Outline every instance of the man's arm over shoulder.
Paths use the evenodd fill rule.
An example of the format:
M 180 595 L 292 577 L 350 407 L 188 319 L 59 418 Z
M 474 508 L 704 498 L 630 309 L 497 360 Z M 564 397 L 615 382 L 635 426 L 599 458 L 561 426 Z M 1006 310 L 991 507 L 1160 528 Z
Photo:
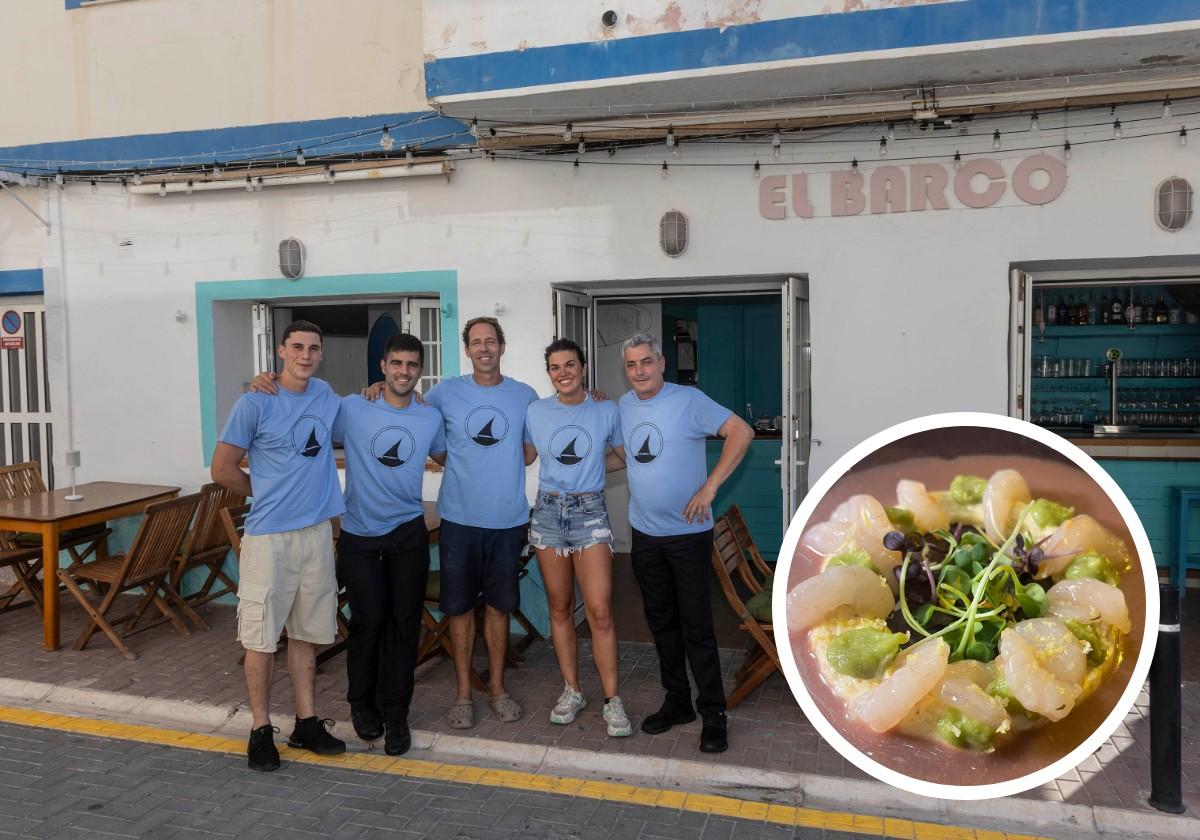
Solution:
M 249 497 L 253 494 L 249 475 L 241 469 L 241 462 L 247 450 L 225 442 L 218 442 L 213 453 L 210 473 L 213 480 L 224 487 L 240 495 Z

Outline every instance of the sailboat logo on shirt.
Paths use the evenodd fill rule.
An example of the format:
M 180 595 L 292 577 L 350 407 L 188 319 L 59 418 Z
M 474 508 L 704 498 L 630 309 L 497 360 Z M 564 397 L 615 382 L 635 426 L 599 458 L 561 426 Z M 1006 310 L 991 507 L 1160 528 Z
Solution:
M 307 458 L 315 458 L 322 452 L 329 440 L 329 431 L 323 421 L 318 417 L 306 414 L 301 416 L 292 427 L 290 435 L 294 450 L 301 456 Z
M 636 426 L 626 435 L 625 444 L 627 456 L 631 456 L 636 463 L 643 464 L 649 464 L 656 460 L 662 452 L 663 446 L 663 436 L 660 429 L 654 424 L 649 422 L 645 422 Z
M 556 462 L 568 466 L 573 466 L 578 464 L 588 457 L 592 449 L 592 440 L 590 434 L 580 426 L 574 425 L 570 425 L 559 428 L 551 435 L 549 443 L 549 451 Z
M 485 405 L 472 410 L 468 415 L 465 422 L 465 430 L 467 437 L 480 446 L 489 447 L 496 445 L 505 439 L 509 431 L 509 423 L 503 412 L 493 406 Z
M 371 456 L 383 467 L 391 469 L 399 467 L 410 461 L 415 451 L 416 446 L 413 435 L 405 428 L 397 426 L 388 426 L 378 431 L 372 439 L 371 446 Z

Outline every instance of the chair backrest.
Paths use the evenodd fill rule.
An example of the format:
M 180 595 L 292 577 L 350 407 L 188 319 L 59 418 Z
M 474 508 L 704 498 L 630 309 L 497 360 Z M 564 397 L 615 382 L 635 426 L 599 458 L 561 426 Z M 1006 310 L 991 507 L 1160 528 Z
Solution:
M 749 567 L 746 554 L 727 515 L 715 519 L 713 532 L 714 548 L 714 563 L 719 556 L 726 576 L 732 576 L 735 572 L 752 595 L 764 589 L 763 584 Z
M 246 519 L 252 506 L 247 503 L 243 504 L 222 508 L 219 517 L 233 551 L 240 556 L 241 541 L 244 531 Z
M 214 482 L 201 487 L 200 500 L 194 524 L 182 552 L 186 562 L 211 553 L 219 553 L 223 556 L 232 545 L 220 518 L 220 510 L 236 505 L 244 504 L 246 498 Z
M 735 503 L 728 508 L 724 515 L 741 547 L 749 556 L 752 563 L 764 580 L 773 574 L 772 568 L 767 564 L 751 534 L 739 506 Z
M 152 578 L 170 571 L 200 501 L 199 493 L 148 505 L 138 530 L 126 556 L 126 567 L 120 579 L 119 587 Z
M 46 491 L 46 487 L 40 473 L 39 463 L 33 461 L 0 467 L 0 499 L 11 499 Z

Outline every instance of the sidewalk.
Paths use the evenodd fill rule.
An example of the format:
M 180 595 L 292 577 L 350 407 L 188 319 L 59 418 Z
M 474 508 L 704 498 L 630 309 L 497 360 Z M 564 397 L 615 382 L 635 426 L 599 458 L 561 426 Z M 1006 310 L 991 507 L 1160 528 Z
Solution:
M 547 716 L 562 687 L 549 642 L 529 647 L 524 664 L 507 676 L 508 688 L 524 707 L 526 716 L 515 724 L 500 724 L 477 693 L 478 726 L 466 732 L 448 729 L 444 714 L 453 697 L 454 676 L 449 661 L 440 657 L 419 669 L 411 722 L 421 757 L 609 778 L 652 779 L 658 784 L 784 804 L 836 808 L 852 803 L 860 812 L 928 819 L 953 811 L 956 820 L 992 821 L 995 828 L 1061 836 L 1200 837 L 1200 683 L 1184 683 L 1183 735 L 1185 816 L 1169 817 L 1146 805 L 1150 775 L 1148 701 L 1145 693 L 1112 739 L 1078 768 L 1052 783 L 1011 799 L 954 804 L 912 796 L 873 781 L 827 746 L 804 718 L 781 677 L 774 677 L 730 714 L 730 751 L 717 757 L 698 752 L 699 722 L 656 736 L 608 739 L 599 715 L 602 699 L 595 674 L 584 667 L 582 688 L 590 703 L 575 725 L 554 726 Z M 130 663 L 99 635 L 80 653 L 69 646 L 83 625 L 83 612 L 65 598 L 62 603 L 64 648 L 50 654 L 42 651 L 40 621 L 30 609 L 0 615 L 0 694 L 0 703 L 161 723 L 191 731 L 236 733 L 248 730 L 233 608 L 210 604 L 201 613 L 213 628 L 184 639 L 166 624 L 132 637 L 131 646 L 141 657 Z M 656 657 L 652 645 L 623 642 L 621 649 L 622 694 L 635 724 L 661 701 Z M 318 713 L 339 720 L 338 735 L 351 737 L 343 655 L 327 662 L 318 678 Z M 280 656 L 272 706 L 280 711 L 292 708 L 291 691 Z M 727 682 L 742 656 L 739 651 L 722 651 Z M 586 641 L 581 643 L 581 661 L 590 662 Z

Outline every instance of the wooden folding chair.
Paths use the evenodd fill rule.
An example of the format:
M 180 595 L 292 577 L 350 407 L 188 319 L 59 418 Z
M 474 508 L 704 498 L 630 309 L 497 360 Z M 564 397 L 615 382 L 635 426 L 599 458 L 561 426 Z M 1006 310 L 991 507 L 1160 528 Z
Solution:
M 764 559 L 751 534 L 739 506 L 735 503 L 728 508 L 724 514 L 735 537 L 738 541 L 742 550 L 746 552 L 764 585 L 768 584 L 773 578 L 774 570 Z
M 99 559 L 107 555 L 107 539 L 112 530 L 101 523 L 67 531 L 60 536 L 60 548 L 69 552 L 73 563 L 81 563 L 94 553 Z M 37 462 L 30 461 L 8 466 L 0 466 L 0 498 L 11 499 L 45 492 L 46 488 Z M 16 548 L 41 548 L 41 535 L 23 533 L 12 536 Z
M 42 609 L 41 592 L 43 587 L 38 577 L 42 564 L 42 556 L 39 548 L 16 548 L 5 535 L 0 534 L 0 568 L 10 568 L 16 579 L 5 593 L 0 594 L 0 612 L 32 605 L 40 616 Z M 27 597 L 22 600 L 17 600 L 22 593 Z
M 781 668 L 773 636 L 773 626 L 770 614 L 770 590 L 757 583 L 757 588 L 749 582 L 757 580 L 749 567 L 747 556 L 733 537 L 732 527 L 726 517 L 720 517 L 715 524 L 712 564 L 727 601 L 742 622 L 738 627 L 748 634 L 748 645 L 746 657 L 735 675 L 735 686 L 727 700 L 729 708 L 734 708 L 773 673 Z M 735 584 L 733 574 L 736 568 L 739 578 L 751 593 L 751 599 L 757 602 L 753 610 L 742 598 Z
M 198 590 L 184 597 L 195 606 L 202 605 L 222 596 L 236 593 L 237 585 L 225 572 L 223 567 L 232 545 L 220 518 L 221 509 L 246 503 L 244 497 L 213 482 L 200 488 L 200 500 L 195 521 L 180 553 L 171 577 L 171 587 L 181 594 L 184 576 L 192 569 L 203 568 L 209 570 L 205 580 Z M 223 585 L 217 590 L 212 589 L 219 582 Z
M 177 553 L 195 513 L 200 499 L 199 493 L 149 505 L 128 552 L 89 562 L 75 564 L 57 571 L 57 576 L 91 617 L 75 644 L 75 649 L 82 650 L 97 629 L 103 631 L 128 660 L 138 657 L 128 648 L 113 625 L 125 623 L 125 636 L 134 633 L 138 619 L 149 605 L 155 606 L 182 635 L 190 635 L 190 631 L 172 609 L 172 604 L 200 628 L 208 627 L 171 586 L 169 580 Z M 109 620 L 107 614 L 119 594 L 136 589 L 142 589 L 142 599 L 131 615 Z M 93 605 L 80 584 L 93 588 L 100 596 L 99 605 Z
M 450 616 L 443 614 L 434 615 L 440 608 L 440 570 L 429 570 L 422 608 L 422 624 L 425 631 L 418 648 L 417 663 L 422 664 L 442 652 L 453 662 L 454 652 L 449 632 Z M 473 667 L 470 670 L 470 679 L 474 688 L 481 691 L 487 691 L 486 683 Z M 477 615 L 477 626 L 482 619 Z

